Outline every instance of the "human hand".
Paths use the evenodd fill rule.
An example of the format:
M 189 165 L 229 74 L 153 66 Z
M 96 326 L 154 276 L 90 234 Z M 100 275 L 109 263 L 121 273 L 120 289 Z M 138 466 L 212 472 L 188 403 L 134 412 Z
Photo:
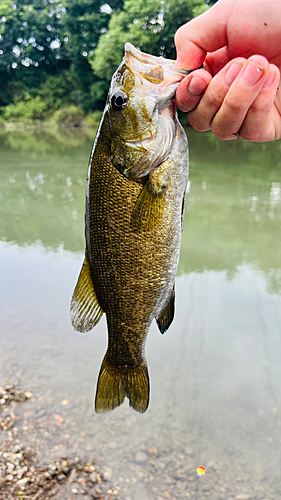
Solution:
M 175 41 L 178 55 L 177 68 L 193 70 L 204 64 L 204 69 L 195 70 L 183 80 L 177 90 L 176 103 L 181 110 L 189 112 L 188 117 L 190 124 L 197 130 L 202 131 L 211 129 L 220 139 L 234 139 L 240 136 L 247 140 L 264 142 L 281 138 L 281 92 L 278 88 L 280 79 L 281 59 L 281 1 L 271 2 L 264 0 L 221 0 L 201 16 L 181 27 L 176 34 Z

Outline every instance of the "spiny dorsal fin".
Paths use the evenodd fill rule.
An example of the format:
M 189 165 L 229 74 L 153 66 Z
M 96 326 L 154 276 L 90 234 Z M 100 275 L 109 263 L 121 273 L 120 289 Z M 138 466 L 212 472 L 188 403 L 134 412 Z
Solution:
M 142 413 L 146 411 L 149 403 L 149 377 L 146 363 L 140 366 L 134 368 L 128 367 L 115 367 L 107 362 L 107 356 L 105 355 L 100 371 L 98 381 L 95 400 L 95 409 L 97 413 L 102 413 L 111 411 L 118 406 L 122 404 L 126 396 L 128 397 L 130 406 L 137 411 Z
M 98 322 L 102 316 L 103 312 L 98 302 L 91 277 L 87 254 L 86 253 L 84 262 L 75 288 L 71 302 L 71 319 L 73 327 L 80 332 L 86 332 L 92 329 Z
M 168 301 L 165 305 L 160 314 L 156 320 L 159 329 L 162 334 L 164 334 L 172 323 L 174 317 L 175 307 L 175 286 L 174 286 L 170 297 Z
M 157 186 L 149 179 L 144 186 L 140 193 L 138 197 L 131 215 L 131 226 L 134 231 L 151 231 L 162 217 L 163 213 L 165 190 L 166 186 Z

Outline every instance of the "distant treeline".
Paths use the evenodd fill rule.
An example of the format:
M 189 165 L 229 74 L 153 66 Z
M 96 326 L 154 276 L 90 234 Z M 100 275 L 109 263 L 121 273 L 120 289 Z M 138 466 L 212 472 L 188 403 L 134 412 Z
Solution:
M 175 59 L 174 35 L 178 27 L 204 11 L 212 1 L 196 0 L 108 0 L 108 4 L 101 0 L 0 0 L 0 120 L 45 120 L 57 113 L 57 121 L 65 119 L 68 110 L 74 116 L 92 113 L 103 108 L 110 78 L 122 58 L 124 43 L 128 40 L 147 52 Z

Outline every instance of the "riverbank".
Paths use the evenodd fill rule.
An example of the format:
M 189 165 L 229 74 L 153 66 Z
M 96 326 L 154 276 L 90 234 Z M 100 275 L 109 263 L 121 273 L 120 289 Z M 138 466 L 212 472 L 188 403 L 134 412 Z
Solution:
M 83 500 L 103 499 L 108 500 L 118 500 L 119 488 L 115 488 L 109 481 L 112 471 L 107 467 L 101 468 L 95 460 L 87 461 L 78 457 L 63 457 L 51 463 L 43 463 L 38 457 L 38 451 L 32 440 L 32 433 L 25 421 L 31 410 L 29 403 L 35 398 L 29 390 L 24 392 L 9 383 L 4 386 L 0 390 L 0 500 L 7 500 L 22 499 L 37 500 L 51 498 L 58 500 Z M 51 424 L 41 418 L 35 425 L 37 432 L 40 428 L 41 443 L 49 437 Z M 65 420 L 61 415 L 55 414 L 53 424 L 61 426 Z M 21 418 L 18 410 L 21 405 L 25 405 L 24 419 Z M 69 401 L 65 400 L 61 403 L 65 408 Z M 26 439 L 29 435 L 30 439 Z
M 68 128 L 72 129 L 79 128 L 97 128 L 99 124 L 102 114 L 99 110 L 92 113 L 86 114 L 81 109 L 71 105 L 69 108 L 63 108 L 58 110 L 53 114 L 47 118 L 35 119 L 33 116 L 27 117 L 20 115 L 7 118 L 0 116 L 0 129 L 7 130 L 29 129 L 42 130 L 48 130 L 56 128 Z
M 19 114 L 3 116 L 0 115 L 0 130 L 24 130 L 28 129 L 33 130 L 38 130 L 63 129 L 67 128 L 72 129 L 97 129 L 102 115 L 102 111 L 95 111 L 91 113 L 85 114 L 83 110 L 75 106 L 70 106 L 67 108 L 62 108 L 45 118 L 41 115 L 39 120 L 34 117 L 34 114 L 28 115 Z M 179 116 L 181 124 L 186 127 L 188 124 L 187 115 L 179 111 Z

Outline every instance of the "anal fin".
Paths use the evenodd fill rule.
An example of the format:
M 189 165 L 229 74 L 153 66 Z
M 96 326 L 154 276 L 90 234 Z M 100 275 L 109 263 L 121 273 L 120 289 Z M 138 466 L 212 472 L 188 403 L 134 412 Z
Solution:
M 160 314 L 156 320 L 159 329 L 162 334 L 164 334 L 167 330 L 171 324 L 173 320 L 175 311 L 175 286 L 174 286 L 170 297 L 168 301 L 165 305 Z
M 99 321 L 103 313 L 98 301 L 94 288 L 90 272 L 90 268 L 86 251 L 85 259 L 71 300 L 71 319 L 73 327 L 80 332 L 86 332 L 92 329 Z

